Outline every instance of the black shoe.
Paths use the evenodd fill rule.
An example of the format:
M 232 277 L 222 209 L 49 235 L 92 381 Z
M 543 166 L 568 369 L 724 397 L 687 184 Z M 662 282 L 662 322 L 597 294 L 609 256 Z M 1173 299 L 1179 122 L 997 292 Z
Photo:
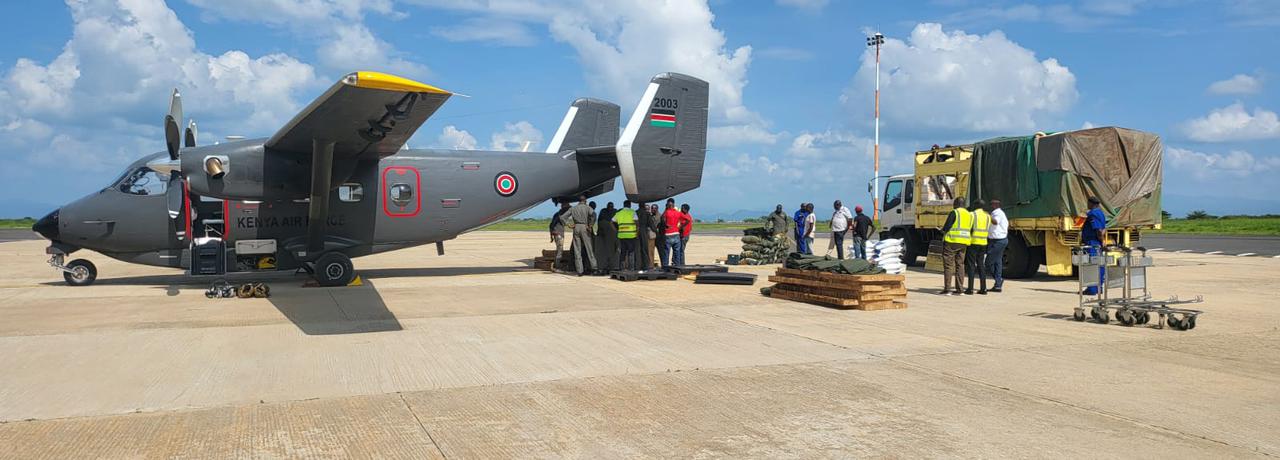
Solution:
M 971 289 L 967 289 L 962 293 L 965 295 L 973 295 L 974 293 L 975 292 Z
M 977 294 L 982 295 L 987 295 L 988 291 L 984 289 L 977 291 Z
M 1000 288 L 992 288 L 987 292 L 998 293 L 1002 292 L 1002 289 Z
M 940 292 L 939 291 L 939 295 L 943 295 L 944 296 L 949 295 L 950 291 L 946 289 L 945 289 Z

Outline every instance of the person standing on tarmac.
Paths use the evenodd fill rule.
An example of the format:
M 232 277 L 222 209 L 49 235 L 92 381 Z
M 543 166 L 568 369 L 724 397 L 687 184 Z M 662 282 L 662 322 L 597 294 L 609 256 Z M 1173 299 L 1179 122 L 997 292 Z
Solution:
M 855 213 L 853 231 L 852 235 L 855 256 L 860 259 L 866 259 L 866 242 L 869 238 L 874 223 L 871 218 L 865 215 L 861 206 L 855 206 Z
M 944 268 L 944 289 L 939 293 L 943 295 L 959 295 L 962 287 L 965 254 L 969 244 L 973 218 L 971 213 L 965 208 L 965 198 L 957 197 L 953 203 L 954 209 L 948 216 L 942 229 L 944 244 L 943 264 Z M 951 285 L 954 280 L 955 290 L 951 291 Z
M 550 226 L 550 232 L 551 240 L 556 246 L 555 256 L 552 263 L 551 271 L 556 274 L 559 270 L 557 266 L 561 258 L 564 245 L 563 239 L 566 225 L 565 220 L 567 217 L 567 213 L 570 207 L 568 202 L 561 202 L 560 207 L 551 219 Z
M 1106 214 L 1102 211 L 1100 201 L 1094 197 L 1088 197 L 1089 210 L 1086 214 L 1085 220 L 1081 229 L 1081 241 L 1091 256 L 1101 255 L 1106 224 Z M 1099 283 L 1105 283 L 1105 267 L 1099 266 Z M 1097 287 L 1091 286 L 1085 289 L 1084 295 L 1097 295 Z
M 583 262 L 585 257 L 590 264 L 589 267 L 597 267 L 597 261 L 594 256 L 592 227 L 593 223 L 594 212 L 587 203 L 587 195 L 581 195 L 578 204 L 569 209 L 567 213 L 567 224 L 573 225 L 573 238 L 572 242 L 574 253 L 574 259 L 576 272 L 580 277 L 587 273 Z
M 638 232 L 636 214 L 631 208 L 631 201 L 625 200 L 623 206 L 612 217 L 612 223 L 620 246 L 621 268 L 625 270 L 638 270 L 636 251 Z
M 656 237 L 651 227 L 654 222 L 647 203 L 639 203 L 637 212 L 635 212 L 637 223 L 637 235 L 636 262 L 632 269 L 639 270 L 646 270 L 652 267 L 654 238 Z
M 1003 253 L 1008 244 L 1008 221 L 1001 207 L 1001 200 L 994 199 L 989 203 L 991 222 L 988 238 L 988 246 L 986 260 L 987 268 L 993 279 L 993 288 L 987 292 L 1002 293 L 1003 277 Z
M 849 225 L 854 218 L 849 209 L 840 200 L 836 200 L 833 205 L 834 211 L 830 223 L 832 234 L 832 238 L 837 254 L 837 259 L 844 259 L 844 243 L 845 237 L 849 230 Z
M 683 265 L 683 256 L 687 254 L 688 248 L 688 244 L 691 234 L 693 226 L 693 219 L 690 213 L 690 207 L 687 203 L 681 205 L 682 222 L 681 220 L 681 247 L 682 261 L 681 265 Z
M 767 218 L 765 224 L 767 229 L 771 231 L 774 235 L 775 239 L 780 241 L 787 236 L 788 224 L 790 220 L 784 211 L 782 204 L 778 204 L 773 212 Z
M 805 229 L 805 238 L 806 254 L 812 255 L 816 229 L 816 210 L 813 203 L 807 203 L 806 206 Z
M 661 262 L 667 250 L 665 239 L 664 224 L 661 213 L 657 204 L 651 204 L 649 212 L 652 220 L 651 229 L 654 235 L 653 246 L 653 253 L 657 260 L 651 259 L 651 266 L 660 266 L 664 267 L 668 264 Z
M 795 224 L 794 231 L 796 242 L 796 253 L 807 254 L 808 250 L 804 243 L 806 219 L 807 217 L 806 210 L 807 208 L 806 203 L 802 203 L 797 211 L 793 215 L 793 220 Z
M 608 202 L 605 208 L 599 212 L 598 220 L 596 220 L 597 250 L 596 258 L 600 265 L 596 271 L 599 274 L 618 269 L 618 247 L 619 243 L 616 228 L 613 223 L 613 217 L 617 210 L 612 202 Z
M 674 199 L 668 199 L 666 203 L 666 209 L 662 214 L 664 240 L 666 248 L 662 253 L 662 265 L 664 269 L 674 266 L 684 265 L 683 255 L 680 238 L 682 231 L 682 227 L 683 215 L 676 207 Z
M 988 237 L 988 232 L 991 220 L 984 208 L 985 204 L 982 200 L 977 200 L 968 208 L 972 214 L 972 227 L 970 235 L 970 244 L 967 249 L 965 260 L 965 264 L 967 276 L 967 286 L 964 295 L 974 295 L 973 285 L 975 274 L 980 278 L 980 289 L 976 294 L 987 295 L 985 271 Z

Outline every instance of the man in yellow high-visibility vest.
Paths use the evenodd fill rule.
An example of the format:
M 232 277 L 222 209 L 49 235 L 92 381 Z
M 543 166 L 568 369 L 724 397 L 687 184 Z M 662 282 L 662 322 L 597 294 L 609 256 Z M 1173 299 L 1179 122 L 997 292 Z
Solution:
M 623 207 L 613 215 L 612 220 L 616 230 L 621 249 L 621 265 L 623 270 L 640 270 L 636 255 L 638 231 L 636 213 L 631 208 L 631 202 L 627 200 L 623 202 Z
M 965 207 L 965 198 L 959 197 L 953 201 L 954 209 L 949 215 L 942 229 L 944 244 L 943 262 L 944 270 L 944 289 L 939 293 L 943 295 L 960 295 L 962 286 L 964 261 L 966 252 L 970 242 L 973 216 Z M 953 281 L 955 285 L 954 291 L 950 288 Z
M 970 245 L 967 249 L 967 253 L 965 257 L 965 264 L 967 276 L 967 287 L 963 294 L 968 295 L 974 294 L 973 285 L 975 274 L 980 278 L 980 288 L 977 294 L 986 295 L 986 276 L 984 270 L 986 265 L 985 261 L 988 241 L 988 232 L 992 218 L 984 209 L 985 203 L 980 199 L 970 205 L 969 209 L 972 214 L 972 227 L 970 237 Z

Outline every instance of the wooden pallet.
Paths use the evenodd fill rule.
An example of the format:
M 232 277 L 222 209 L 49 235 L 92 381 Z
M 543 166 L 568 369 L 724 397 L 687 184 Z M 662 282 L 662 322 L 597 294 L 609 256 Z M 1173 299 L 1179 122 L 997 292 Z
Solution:
M 905 276 L 884 274 L 868 275 L 853 275 L 795 269 L 779 268 L 774 275 L 769 277 L 769 281 L 776 283 L 769 292 L 772 297 L 812 303 L 839 308 L 866 310 L 881 310 L 906 308 L 905 298 L 907 294 L 905 283 Z

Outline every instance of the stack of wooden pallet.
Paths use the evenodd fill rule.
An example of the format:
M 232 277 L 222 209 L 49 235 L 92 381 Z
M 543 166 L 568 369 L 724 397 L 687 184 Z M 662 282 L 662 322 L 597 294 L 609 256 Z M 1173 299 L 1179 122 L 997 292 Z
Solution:
M 879 274 L 875 275 L 852 275 L 806 270 L 779 268 L 774 275 L 769 277 L 769 281 L 776 283 L 770 290 L 771 297 L 817 304 L 845 309 L 872 310 L 901 309 L 907 307 L 905 300 L 907 294 L 904 275 Z
M 561 257 L 558 263 L 554 260 L 556 250 L 543 250 L 542 255 L 533 259 L 534 267 L 538 269 L 550 271 L 552 270 L 553 265 L 561 270 L 574 270 L 573 252 L 571 248 L 567 248 L 561 253 Z

